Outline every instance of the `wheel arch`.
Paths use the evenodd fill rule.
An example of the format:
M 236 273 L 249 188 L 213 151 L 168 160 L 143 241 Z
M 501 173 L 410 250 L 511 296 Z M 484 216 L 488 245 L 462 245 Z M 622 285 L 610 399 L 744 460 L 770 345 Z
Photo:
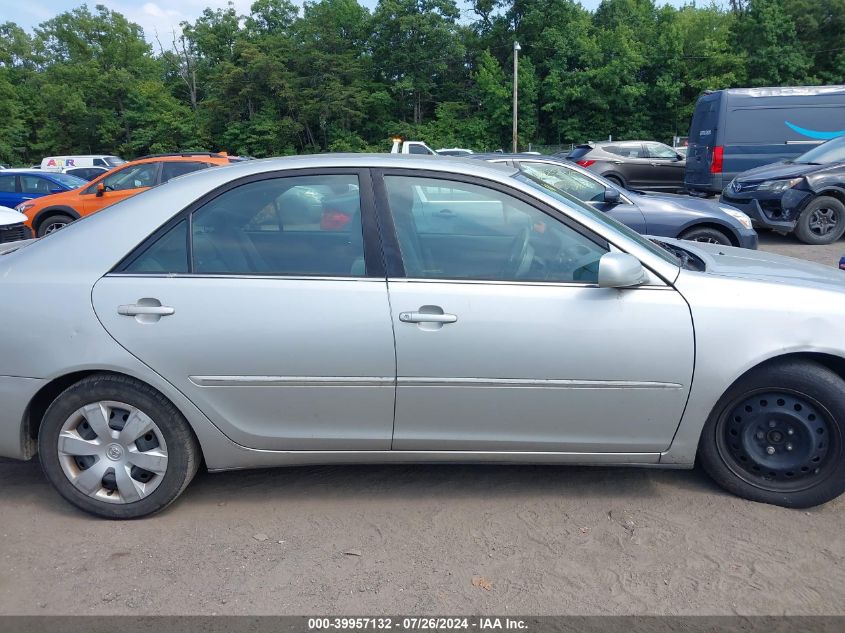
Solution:
M 154 385 L 136 376 L 126 373 L 111 370 L 95 369 L 85 369 L 63 374 L 55 377 L 40 388 L 30 400 L 24 420 L 24 437 L 28 438 L 33 441 L 37 440 L 44 416 L 49 407 L 64 390 L 91 376 L 112 376 L 135 381 L 155 391 L 173 405 L 186 419 L 188 427 L 194 436 L 202 457 L 202 443 L 197 432 L 189 416 L 169 397 Z
M 75 210 L 72 207 L 64 205 L 53 205 L 41 210 L 33 217 L 32 224 L 33 230 L 37 233 L 43 220 L 50 215 L 59 214 L 66 214 L 74 220 L 80 219 L 81 215 Z
M 707 228 L 715 230 L 725 234 L 730 241 L 732 246 L 739 247 L 740 243 L 734 229 L 727 224 L 723 224 L 715 220 L 705 220 L 703 221 L 693 220 L 682 227 L 678 233 L 678 238 L 681 239 L 681 235 L 687 232 L 698 229 Z

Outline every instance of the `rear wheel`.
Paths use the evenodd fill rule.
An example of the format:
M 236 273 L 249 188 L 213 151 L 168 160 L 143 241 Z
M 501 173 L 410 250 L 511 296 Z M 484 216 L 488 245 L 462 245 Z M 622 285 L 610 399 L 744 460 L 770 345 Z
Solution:
M 186 421 L 176 408 L 160 394 L 144 384 L 123 376 L 97 375 L 85 379 L 65 390 L 48 408 L 39 431 L 39 453 L 42 466 L 48 478 L 62 496 L 81 509 L 103 517 L 118 519 L 138 518 L 159 511 L 175 500 L 196 473 L 200 459 L 198 445 Z
M 37 236 L 41 237 L 64 227 L 73 222 L 73 218 L 63 213 L 56 213 L 48 216 L 39 223 L 37 230 Z
M 704 428 L 699 447 L 699 456 L 705 469 L 718 484 L 741 497 L 787 507 L 811 507 L 833 499 L 845 491 L 845 460 L 843 456 L 843 428 L 845 424 L 845 381 L 823 366 L 808 362 L 789 362 L 762 367 L 742 378 L 723 396 Z
M 623 188 L 627 187 L 624 181 L 621 177 L 614 175 L 605 175 L 605 179 L 613 183 L 617 186 Z
M 698 227 L 686 231 L 680 235 L 680 239 L 713 244 L 718 244 L 728 246 L 732 245 L 730 238 L 723 232 L 717 229 L 709 227 Z
M 829 244 L 841 238 L 845 230 L 845 205 L 835 198 L 828 196 L 820 196 L 808 204 L 799 217 L 795 229 L 795 235 L 802 242 L 815 245 Z

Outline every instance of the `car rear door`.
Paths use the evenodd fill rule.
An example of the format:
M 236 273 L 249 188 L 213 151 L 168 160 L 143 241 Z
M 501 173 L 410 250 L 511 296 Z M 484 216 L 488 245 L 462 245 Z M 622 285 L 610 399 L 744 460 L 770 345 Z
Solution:
M 373 213 L 369 174 L 363 170 L 305 171 L 284 175 L 267 174 L 230 184 L 226 191 L 181 213 L 95 286 L 92 299 L 99 320 L 119 343 L 188 396 L 230 439 L 249 448 L 275 450 L 389 450 L 394 426 L 395 353 L 385 276 Z M 341 228 L 320 226 L 325 190 L 357 198 L 350 220 Z
M 397 380 L 394 450 L 423 451 L 498 451 L 590 453 L 601 459 L 653 462 L 671 442 L 686 401 L 693 369 L 693 332 L 689 309 L 681 296 L 669 286 L 657 285 L 620 290 L 596 286 L 598 260 L 610 248 L 607 243 L 521 192 L 484 180 L 433 173 L 386 170 L 376 180 L 382 203 L 386 253 L 401 253 L 401 260 L 388 258 L 390 304 L 396 340 Z M 473 198 L 492 215 L 484 225 L 461 223 L 461 232 L 428 234 L 418 222 L 414 191 L 421 188 L 451 193 L 465 203 L 454 211 L 460 216 Z
M 13 208 L 22 201 L 21 195 L 18 191 L 17 176 L 14 174 L 4 174 L 0 170 L 0 206 L 4 206 L 9 208 Z

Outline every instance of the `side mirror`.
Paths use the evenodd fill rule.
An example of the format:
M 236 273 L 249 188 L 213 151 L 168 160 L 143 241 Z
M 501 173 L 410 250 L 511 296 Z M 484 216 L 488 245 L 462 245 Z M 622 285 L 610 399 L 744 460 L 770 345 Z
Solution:
M 620 203 L 621 198 L 620 193 L 617 189 L 609 188 L 605 190 L 603 200 L 607 204 L 612 205 L 616 205 Z
M 646 272 L 641 263 L 638 259 L 626 253 L 612 252 L 604 254 L 600 259 L 598 274 L 598 286 L 609 288 L 623 288 L 636 286 L 645 282 L 647 278 Z
M 54 194 L 61 193 L 64 191 L 62 188 L 56 187 L 50 189 L 50 194 Z
M 676 154 L 676 156 L 675 160 L 677 161 L 681 161 L 685 160 L 685 156 L 684 156 L 680 154 Z
M 96 191 L 96 196 L 98 197 L 102 197 L 106 190 L 105 187 L 104 183 L 100 182 L 97 186 Z

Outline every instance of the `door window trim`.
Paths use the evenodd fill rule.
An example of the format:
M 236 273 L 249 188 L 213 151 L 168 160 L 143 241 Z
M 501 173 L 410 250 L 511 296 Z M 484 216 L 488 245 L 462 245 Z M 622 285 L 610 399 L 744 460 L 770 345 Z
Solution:
M 227 182 L 207 192 L 182 209 L 133 248 L 107 275 L 117 275 L 135 277 L 243 278 L 296 280 L 339 280 L 386 279 L 385 262 L 374 209 L 374 190 L 369 168 L 313 168 L 278 170 L 253 174 Z M 267 273 L 194 273 L 193 268 L 192 221 L 194 212 L 221 195 L 239 186 L 271 179 L 331 175 L 354 175 L 358 178 L 364 248 L 365 274 L 361 276 L 314 275 Z M 169 231 L 184 219 L 187 223 L 186 241 L 188 273 L 140 273 L 127 270 L 135 261 Z
M 388 200 L 386 185 L 384 179 L 387 175 L 414 178 L 425 178 L 474 185 L 494 190 L 516 199 L 572 229 L 598 246 L 610 252 L 612 246 L 606 239 L 590 230 L 549 205 L 519 190 L 498 182 L 475 176 L 418 169 L 386 168 L 373 168 L 372 172 L 376 201 L 376 210 L 380 228 L 382 226 L 383 248 L 388 279 L 425 282 L 527 285 L 556 285 L 597 286 L 591 282 L 558 282 L 519 280 L 490 280 L 466 278 L 443 278 L 407 277 L 394 223 Z

